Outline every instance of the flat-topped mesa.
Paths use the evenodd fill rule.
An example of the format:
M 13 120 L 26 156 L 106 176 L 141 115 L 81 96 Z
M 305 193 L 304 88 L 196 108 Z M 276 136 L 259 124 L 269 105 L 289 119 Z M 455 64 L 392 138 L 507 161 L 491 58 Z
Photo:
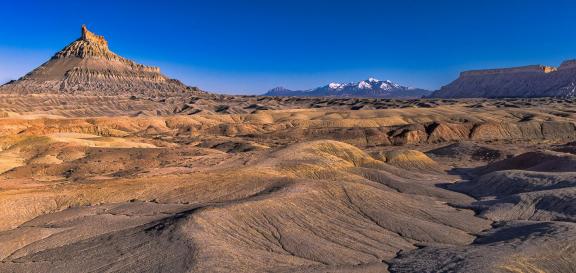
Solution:
M 576 59 L 571 59 L 573 60 L 567 60 L 563 62 L 562 63 L 558 69 L 559 70 L 572 69 L 576 68 Z
M 543 73 L 543 74 L 552 72 L 557 71 L 557 68 L 551 66 L 537 65 L 530 65 L 526 66 L 507 68 L 491 69 L 481 70 L 475 70 L 465 71 L 460 74 L 461 77 L 471 76 L 488 75 L 506 74 L 521 73 Z
M 89 31 L 85 25 L 82 25 L 81 30 L 81 39 L 85 41 L 98 44 L 98 45 L 103 47 L 108 48 L 108 43 L 103 36 L 97 35 Z
M 559 97 L 563 98 L 576 97 L 576 60 L 566 60 L 558 68 L 541 65 L 533 65 L 511 68 L 480 70 L 466 71 L 461 73 L 459 78 L 435 92 L 430 96 L 440 98 L 477 98 L 481 97 L 486 98 L 519 97 Z

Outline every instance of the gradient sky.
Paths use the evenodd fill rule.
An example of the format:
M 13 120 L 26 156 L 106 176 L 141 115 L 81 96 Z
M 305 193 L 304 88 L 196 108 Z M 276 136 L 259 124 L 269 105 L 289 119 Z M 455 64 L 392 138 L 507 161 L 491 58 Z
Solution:
M 326 84 L 333 81 L 348 82 L 374 77 L 422 88 L 435 89 L 455 79 L 460 70 L 532 64 L 558 65 L 564 59 L 576 58 L 576 1 L 454 0 L 405 0 L 401 1 L 353 0 L 302 0 L 120 1 L 8 1 L 0 3 L 0 82 L 16 79 L 47 60 L 56 52 L 80 36 L 80 25 L 85 23 L 92 32 L 105 36 L 114 52 L 143 64 L 159 66 L 165 74 L 206 90 L 225 93 L 259 94 L 278 85 L 293 89 L 306 89 Z

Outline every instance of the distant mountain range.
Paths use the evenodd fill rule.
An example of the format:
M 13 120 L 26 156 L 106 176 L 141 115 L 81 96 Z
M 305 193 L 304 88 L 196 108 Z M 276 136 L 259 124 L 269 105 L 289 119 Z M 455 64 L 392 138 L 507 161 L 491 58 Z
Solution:
M 359 82 L 345 83 L 333 83 L 320 87 L 308 90 L 290 90 L 283 87 L 278 87 L 270 90 L 263 95 L 266 96 L 299 96 L 320 97 L 324 96 L 333 97 L 355 97 L 388 98 L 418 98 L 430 95 L 432 91 L 422 89 L 404 86 L 394 83 L 388 80 L 382 81 L 374 78 L 370 78 Z

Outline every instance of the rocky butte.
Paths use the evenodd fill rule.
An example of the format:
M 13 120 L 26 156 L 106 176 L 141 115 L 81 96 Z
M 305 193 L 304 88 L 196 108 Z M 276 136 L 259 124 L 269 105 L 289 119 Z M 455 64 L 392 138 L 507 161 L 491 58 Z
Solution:
M 564 62 L 558 68 L 540 65 L 533 65 L 520 67 L 497 69 L 465 71 L 461 73 L 458 79 L 436 91 L 430 96 L 437 98 L 478 98 L 529 97 L 572 97 L 576 96 L 576 60 L 569 60 Z
M 74 93 L 106 95 L 133 94 L 154 95 L 177 92 L 196 91 L 196 88 L 189 88 L 177 80 L 171 79 L 160 73 L 160 68 L 139 64 L 124 58 L 111 51 L 105 38 L 90 32 L 84 24 L 81 29 L 81 37 L 73 42 L 57 53 L 48 61 L 16 81 L 10 82 L 0 88 L 3 92 L 40 93 L 54 92 L 61 93 Z

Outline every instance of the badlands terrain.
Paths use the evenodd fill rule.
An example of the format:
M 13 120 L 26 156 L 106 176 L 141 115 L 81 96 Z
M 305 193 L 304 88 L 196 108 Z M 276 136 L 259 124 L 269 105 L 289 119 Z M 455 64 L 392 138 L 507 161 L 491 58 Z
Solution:
M 279 100 L 263 97 L 234 97 L 227 102 L 236 113 L 216 113 L 211 105 L 204 105 L 206 110 L 192 115 L 184 110 L 172 115 L 174 103 L 125 98 L 112 101 L 105 97 L 36 95 L 27 100 L 4 94 L 1 105 L 4 115 L 0 122 L 0 215 L 0 272 L 574 272 L 576 268 L 576 113 L 573 100 L 545 99 L 443 101 L 437 100 L 397 101 L 339 101 L 332 107 L 289 109 L 288 105 L 305 102 L 288 100 L 281 108 Z M 259 101 L 279 110 L 259 110 L 249 105 Z M 332 100 L 308 99 L 305 103 L 328 105 Z M 373 110 L 349 110 L 358 104 Z
M 0 88 L 0 272 L 576 272 L 576 98 L 458 99 L 405 99 L 239 96 L 216 95 L 186 86 L 161 74 L 158 68 L 139 65 L 110 52 L 104 38 L 82 28 L 81 37 L 31 73 Z

